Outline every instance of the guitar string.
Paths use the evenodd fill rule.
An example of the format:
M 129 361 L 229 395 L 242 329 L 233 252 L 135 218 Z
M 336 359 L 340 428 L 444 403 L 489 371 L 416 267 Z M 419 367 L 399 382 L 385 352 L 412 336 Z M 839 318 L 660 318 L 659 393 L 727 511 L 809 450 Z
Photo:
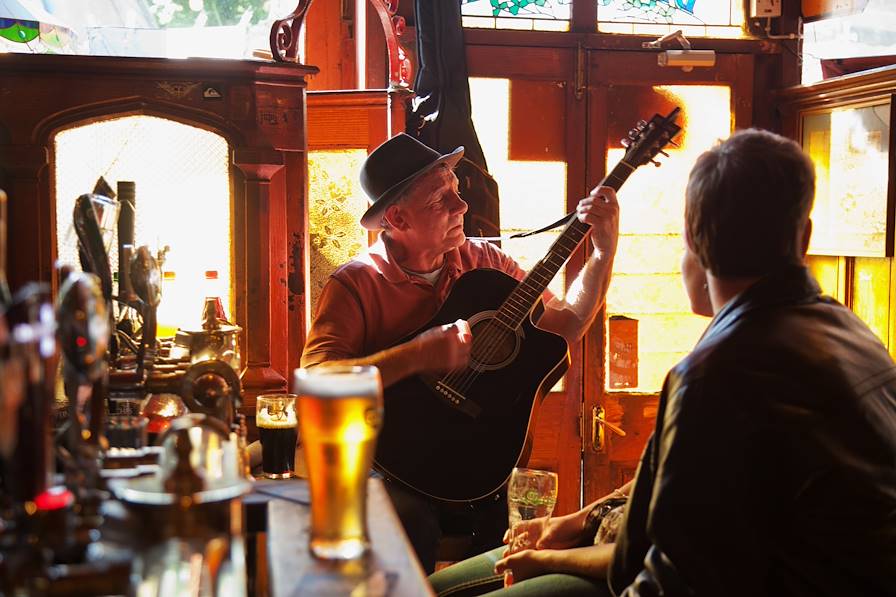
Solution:
M 467 391 L 483 372 L 468 366 L 452 370 L 440 381 L 452 390 L 462 395 Z M 483 348 L 483 356 L 477 360 L 481 363 L 489 363 L 491 358 L 496 354 L 502 343 L 501 341 L 505 334 L 499 331 L 493 333 L 483 341 L 487 348 Z M 582 236 L 570 249 L 562 244 L 563 232 L 556 242 L 561 243 L 561 247 L 568 250 L 568 255 L 563 260 L 564 264 L 580 243 L 591 227 L 587 226 L 581 232 Z M 523 321 L 531 312 L 531 306 L 526 312 L 515 316 L 519 321 L 514 327 L 504 324 L 512 334 L 521 325 Z M 529 276 L 523 281 L 508 297 L 499 309 L 499 313 L 509 304 L 511 300 L 525 284 Z M 605 184 L 611 178 L 615 178 L 620 182 L 615 186 L 617 190 L 625 179 L 618 176 L 614 170 L 600 184 Z M 545 261 L 555 254 L 550 251 Z M 531 273 L 536 274 L 537 264 Z M 631 165 L 622 161 L 625 165 L 632 169 Z M 574 220 L 572 225 L 580 221 Z M 556 270 L 550 278 L 557 274 Z M 484 334 L 494 328 L 489 328 Z
M 531 273 L 508 297 L 499 309 L 499 313 L 512 304 L 512 299 L 519 298 L 519 294 L 525 292 L 535 292 L 534 288 L 525 289 L 529 286 L 530 279 L 542 276 L 538 269 L 544 261 L 549 263 L 550 258 L 560 254 L 551 251 L 545 259 L 534 268 Z M 502 345 L 502 339 L 507 335 L 499 330 L 484 340 L 483 355 L 477 360 L 482 363 L 489 363 Z M 461 394 L 465 393 L 483 372 L 469 367 L 454 377 L 453 383 L 458 384 L 453 389 Z M 579 244 L 590 227 L 586 225 L 583 229 L 575 230 L 583 235 L 570 247 L 564 244 L 565 240 L 563 234 L 555 241 L 569 254 L 562 260 L 554 274 L 540 281 L 545 287 Z M 516 307 L 512 308 L 521 311 L 517 313 L 510 313 L 514 318 L 515 325 L 511 326 L 499 321 L 512 335 L 530 314 L 532 306 L 524 311 Z M 534 305 L 541 293 L 540 291 L 534 298 L 526 297 L 526 302 L 530 302 Z M 573 225 L 579 221 L 574 219 Z

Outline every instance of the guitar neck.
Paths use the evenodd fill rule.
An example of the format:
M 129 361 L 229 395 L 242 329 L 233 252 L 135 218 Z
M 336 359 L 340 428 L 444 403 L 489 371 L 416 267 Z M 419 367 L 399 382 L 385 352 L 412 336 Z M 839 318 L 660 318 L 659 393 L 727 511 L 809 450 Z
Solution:
M 547 255 L 537 263 L 501 306 L 496 316 L 499 321 L 512 329 L 516 329 L 528 315 L 548 285 L 588 233 L 591 225 L 580 222 L 574 215 L 550 248 Z M 623 160 L 619 162 L 600 184 L 606 186 L 618 190 L 636 168 Z

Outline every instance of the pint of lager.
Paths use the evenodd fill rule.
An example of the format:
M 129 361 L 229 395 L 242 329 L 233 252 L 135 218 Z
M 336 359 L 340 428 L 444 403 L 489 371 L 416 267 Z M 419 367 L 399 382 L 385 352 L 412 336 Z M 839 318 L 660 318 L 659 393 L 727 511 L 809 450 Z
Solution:
M 295 394 L 266 394 L 258 397 L 256 407 L 256 423 L 262 448 L 262 470 L 265 477 L 272 479 L 288 479 L 293 474 L 297 436 L 297 421 L 295 407 Z
M 354 367 L 320 366 L 313 369 L 296 369 L 294 390 L 298 396 L 298 411 L 311 492 L 311 521 L 310 548 L 315 556 L 326 559 L 351 559 L 361 556 L 369 547 L 366 501 L 368 478 L 374 455 L 376 438 L 382 422 L 382 389 L 379 371 L 376 367 Z

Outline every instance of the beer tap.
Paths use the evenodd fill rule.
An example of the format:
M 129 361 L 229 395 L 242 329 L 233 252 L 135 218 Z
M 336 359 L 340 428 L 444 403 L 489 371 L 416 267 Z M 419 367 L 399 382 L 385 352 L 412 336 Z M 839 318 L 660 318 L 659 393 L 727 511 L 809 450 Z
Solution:
M 161 274 L 159 266 L 147 246 L 140 246 L 131 259 L 129 267 L 129 276 L 132 287 L 140 301 L 140 308 L 143 322 L 137 360 L 138 373 L 141 379 L 145 368 L 152 368 L 156 351 L 156 316 L 158 306 L 161 300 Z
M 72 457 L 67 467 L 68 485 L 76 490 L 82 515 L 82 528 L 96 529 L 101 521 L 98 514 L 100 503 L 106 494 L 100 490 L 100 459 L 102 451 L 107 447 L 104 434 L 108 388 L 107 350 L 110 334 L 109 318 L 98 280 L 92 273 L 71 273 L 64 282 L 59 292 L 57 311 L 58 337 L 63 357 L 63 374 L 65 391 L 69 401 L 69 415 L 67 441 L 68 450 Z

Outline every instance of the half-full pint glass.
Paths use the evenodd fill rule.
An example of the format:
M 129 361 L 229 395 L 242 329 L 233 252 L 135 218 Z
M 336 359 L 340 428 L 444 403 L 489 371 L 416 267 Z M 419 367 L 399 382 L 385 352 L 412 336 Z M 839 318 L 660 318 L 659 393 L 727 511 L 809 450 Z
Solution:
M 311 493 L 311 518 L 310 549 L 315 556 L 326 559 L 351 559 L 361 556 L 369 547 L 366 513 L 367 482 L 374 455 L 376 438 L 382 422 L 382 386 L 377 367 L 358 367 L 320 366 L 312 369 L 296 369 L 294 379 L 294 390 L 298 396 L 298 412 Z
M 293 472 L 297 439 L 297 423 L 295 407 L 295 394 L 266 394 L 258 396 L 256 406 L 256 423 L 262 448 L 262 470 L 265 477 L 272 479 L 285 479 L 291 477 Z

